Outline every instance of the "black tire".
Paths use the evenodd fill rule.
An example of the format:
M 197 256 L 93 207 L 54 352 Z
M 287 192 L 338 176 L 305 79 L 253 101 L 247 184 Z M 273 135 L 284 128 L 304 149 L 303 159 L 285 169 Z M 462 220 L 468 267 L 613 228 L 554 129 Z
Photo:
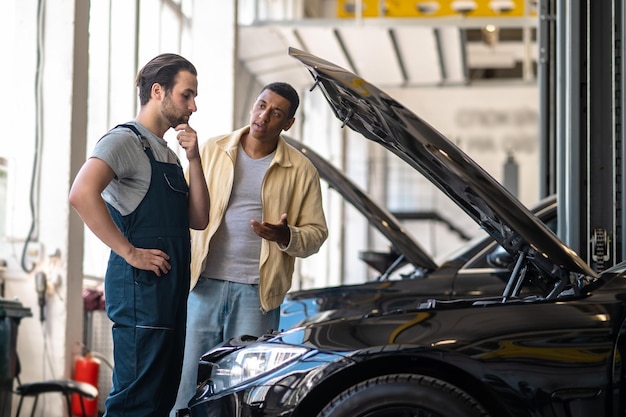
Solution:
M 488 413 L 475 399 L 459 388 L 444 381 L 423 375 L 401 374 L 392 374 L 369 379 L 347 389 L 337 396 L 319 413 L 317 417 L 489 417 Z

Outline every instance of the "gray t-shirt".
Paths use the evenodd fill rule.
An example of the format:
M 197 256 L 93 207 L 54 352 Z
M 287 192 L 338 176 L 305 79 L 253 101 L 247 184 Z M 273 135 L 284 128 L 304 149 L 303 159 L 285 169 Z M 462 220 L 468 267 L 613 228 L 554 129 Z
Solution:
M 262 240 L 252 229 L 250 223 L 251 219 L 262 220 L 261 189 L 264 176 L 274 156 L 274 153 L 259 159 L 252 159 L 245 152 L 240 144 L 237 153 L 233 187 L 225 215 L 213 238 L 206 262 L 206 267 L 201 276 L 248 284 L 257 284 L 260 278 L 259 273 L 259 265 Z
M 143 199 L 149 187 L 151 179 L 151 165 L 141 142 L 135 133 L 127 128 L 122 127 L 113 129 L 104 135 L 97 143 L 90 157 L 100 159 L 110 166 L 115 174 L 114 180 L 110 182 L 102 193 L 103 199 L 114 207 L 123 215 L 127 215 L 133 212 Z M 163 138 L 159 138 L 142 125 L 135 121 L 126 123 L 134 125 L 147 140 L 149 145 L 156 160 L 161 162 L 178 163 L 178 159 L 174 152 L 167 146 L 167 142 Z

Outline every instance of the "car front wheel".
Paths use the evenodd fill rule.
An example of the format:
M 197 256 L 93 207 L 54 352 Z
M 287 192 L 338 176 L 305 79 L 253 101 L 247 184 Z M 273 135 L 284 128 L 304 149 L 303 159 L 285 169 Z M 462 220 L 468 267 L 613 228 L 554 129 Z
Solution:
M 317 417 L 490 417 L 484 408 L 472 397 L 457 387 L 439 379 L 421 375 L 403 374 L 381 376 L 364 381 L 344 391 L 333 399 L 320 413 Z

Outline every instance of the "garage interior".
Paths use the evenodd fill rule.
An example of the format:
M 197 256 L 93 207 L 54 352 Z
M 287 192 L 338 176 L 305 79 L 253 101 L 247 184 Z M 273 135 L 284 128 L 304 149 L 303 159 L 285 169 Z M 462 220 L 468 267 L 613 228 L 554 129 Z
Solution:
M 201 109 L 193 119 L 206 138 L 247 123 L 249 104 L 262 85 L 278 79 L 291 83 L 305 97 L 313 84 L 310 74 L 286 53 L 289 46 L 305 50 L 356 73 L 373 84 L 407 98 L 420 94 L 429 98 L 445 91 L 466 94 L 466 108 L 472 109 L 478 97 L 471 93 L 517 88 L 536 95 L 535 166 L 518 157 L 520 170 L 534 170 L 532 196 L 523 198 L 530 203 L 556 193 L 559 213 L 558 236 L 599 272 L 626 259 L 624 232 L 624 48 L 626 10 L 621 0 L 572 2 L 565 0 L 357 0 L 244 0 L 206 4 L 200 0 L 116 1 L 94 2 L 51 0 L 25 5 L 19 0 L 11 0 L 0 8 L 13 23 L 0 30 L 4 56 L 9 57 L 0 70 L 5 79 L 20 81 L 9 87 L 10 102 L 3 104 L 4 126 L 26 126 L 18 141 L 4 139 L 0 151 L 0 195 L 5 203 L 0 209 L 0 279 L 3 298 L 17 301 L 32 311 L 32 317 L 21 318 L 15 347 L 21 359 L 23 381 L 71 376 L 75 358 L 82 353 L 82 343 L 103 356 L 99 386 L 105 393 L 110 386 L 107 362 L 111 360 L 110 323 L 97 303 L 85 313 L 85 293 L 98 298 L 108 252 L 94 242 L 66 201 L 70 182 L 95 142 L 115 121 L 132 118 L 137 105 L 132 83 L 137 67 L 150 56 L 169 49 L 189 56 L 200 70 Z M 319 116 L 316 128 L 298 126 L 296 136 L 340 166 L 383 202 L 388 202 L 389 179 L 381 180 L 388 167 L 371 163 L 381 158 L 375 149 L 351 148 L 334 130 L 337 122 L 317 109 L 315 98 L 305 107 L 307 123 Z M 390 209 L 406 222 L 432 222 L 468 233 L 463 224 L 452 223 L 442 207 L 399 205 Z M 298 287 L 340 284 L 343 271 L 335 271 L 328 282 L 314 282 L 307 278 L 314 267 L 304 262 Z M 42 298 L 35 285 L 43 272 L 49 279 Z M 490 144 L 472 150 L 477 160 L 490 151 Z M 494 172 L 512 190 L 518 186 L 517 178 L 511 179 Z M 49 397 L 47 407 L 62 410 L 61 399 Z M 506 151 L 501 150 L 496 167 L 504 166 Z M 336 261 L 326 248 L 324 265 Z M 341 216 L 329 214 L 330 223 L 341 224 Z M 18 399 L 8 395 L 14 413 Z M 343 245 L 338 236 L 331 244 Z M 105 47 L 92 50 L 99 41 Z M 329 210 L 336 206 L 329 198 Z

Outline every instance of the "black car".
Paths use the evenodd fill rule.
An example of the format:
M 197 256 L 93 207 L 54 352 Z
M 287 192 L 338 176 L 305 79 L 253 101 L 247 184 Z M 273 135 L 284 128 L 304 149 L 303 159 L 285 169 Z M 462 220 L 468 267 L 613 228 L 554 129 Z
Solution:
M 493 296 L 501 295 L 510 274 L 508 267 L 513 259 L 490 235 L 481 235 L 451 254 L 448 259 L 438 264 L 405 229 L 397 218 L 376 203 L 357 185 L 326 160 L 309 147 L 292 138 L 285 137 L 287 142 L 309 158 L 315 166 L 323 180 L 366 218 L 371 227 L 376 228 L 388 241 L 389 252 L 364 251 L 360 252 L 360 259 L 379 273 L 375 281 L 288 292 L 281 308 L 279 330 L 285 330 L 300 325 L 358 314 L 374 313 L 385 310 L 415 307 L 424 297 L 436 297 L 440 299 Z M 532 208 L 532 212 L 554 232 L 557 226 L 556 196 L 552 195 L 542 200 Z
M 289 53 L 307 67 L 338 118 L 348 126 L 395 153 L 428 178 L 460 206 L 514 258 L 505 287 L 500 295 L 481 297 L 419 297 L 414 308 L 387 309 L 364 315 L 354 315 L 309 324 L 258 338 L 244 337 L 229 341 L 205 354 L 199 364 L 198 391 L 181 415 L 203 416 L 360 417 L 416 416 L 427 417 L 573 417 L 624 416 L 626 412 L 625 371 L 622 361 L 626 313 L 626 262 L 597 273 L 523 205 L 450 141 L 385 93 L 350 72 L 304 52 L 292 49 Z

